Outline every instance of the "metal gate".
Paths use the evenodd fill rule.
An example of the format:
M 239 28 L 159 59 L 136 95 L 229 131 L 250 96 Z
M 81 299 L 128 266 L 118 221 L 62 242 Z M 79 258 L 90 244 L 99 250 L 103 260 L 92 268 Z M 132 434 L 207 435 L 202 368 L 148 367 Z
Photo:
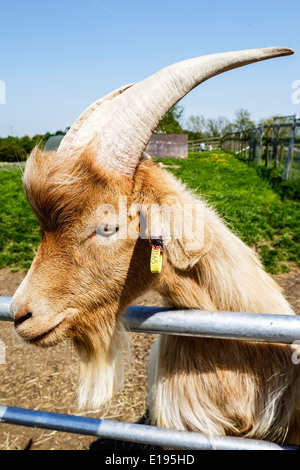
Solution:
M 254 341 L 289 344 L 295 343 L 300 345 L 300 317 L 295 316 L 233 312 L 189 310 L 171 310 L 167 308 L 138 306 L 130 306 L 124 314 L 124 324 L 129 331 L 162 334 L 168 334 Z M 195 432 L 170 430 L 147 425 L 119 422 L 92 418 L 16 408 L 5 406 L 0 406 L 0 422 L 10 424 L 41 428 L 106 438 L 180 449 L 203 450 L 300 450 L 300 446 L 279 444 L 251 439 L 216 436 L 211 438 Z M 11 297 L 0 297 L 0 321 L 12 321 L 9 312 Z M 300 359 L 295 355 L 294 360 L 299 365 Z

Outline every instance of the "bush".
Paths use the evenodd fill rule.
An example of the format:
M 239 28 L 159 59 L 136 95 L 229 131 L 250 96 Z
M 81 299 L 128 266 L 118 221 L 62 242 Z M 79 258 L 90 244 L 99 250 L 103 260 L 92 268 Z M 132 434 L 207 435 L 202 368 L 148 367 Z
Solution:
M 27 156 L 27 152 L 21 146 L 7 143 L 9 144 L 4 144 L 0 145 L 0 161 L 3 162 L 11 162 L 22 161 L 26 160 Z

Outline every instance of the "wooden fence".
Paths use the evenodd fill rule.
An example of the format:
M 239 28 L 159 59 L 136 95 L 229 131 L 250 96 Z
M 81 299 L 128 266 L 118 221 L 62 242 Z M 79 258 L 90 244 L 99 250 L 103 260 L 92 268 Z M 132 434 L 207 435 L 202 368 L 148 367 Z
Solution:
M 222 148 L 233 152 L 257 163 L 276 170 L 283 180 L 291 179 L 300 181 L 300 120 L 295 116 L 275 117 L 271 125 L 262 125 L 248 129 L 242 132 L 236 132 L 225 135 L 222 139 Z
M 201 146 L 204 144 L 204 149 L 206 150 L 210 150 L 217 149 L 221 148 L 221 143 L 222 141 L 220 136 L 216 137 L 210 137 L 197 140 L 190 140 L 188 143 L 188 151 L 191 152 L 198 152 L 202 150 Z

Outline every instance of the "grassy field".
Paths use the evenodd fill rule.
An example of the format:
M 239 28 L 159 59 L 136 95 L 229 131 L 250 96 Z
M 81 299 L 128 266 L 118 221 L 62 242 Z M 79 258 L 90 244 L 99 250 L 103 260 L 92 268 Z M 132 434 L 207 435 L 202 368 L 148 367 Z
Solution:
M 247 244 L 253 246 L 259 253 L 268 271 L 272 273 L 278 273 L 289 270 L 290 262 L 300 266 L 300 202 L 287 198 L 283 201 L 279 194 L 264 177 L 259 176 L 255 168 L 248 165 L 234 156 L 223 151 L 192 153 L 188 159 L 178 160 L 162 160 L 164 164 L 175 165 L 180 167 L 168 169 L 204 197 L 210 204 L 214 206 L 230 227 L 234 229 Z M 28 269 L 40 240 L 40 231 L 37 221 L 26 200 L 23 189 L 20 169 L 8 166 L 0 167 L 0 268 L 8 266 L 15 270 L 22 268 Z
M 300 202 L 287 198 L 282 199 L 279 194 L 266 179 L 259 175 L 256 169 L 232 155 L 223 151 L 213 151 L 213 152 L 191 153 L 188 159 L 176 160 L 161 160 L 164 164 L 177 165 L 181 167 L 168 169 L 208 201 L 224 219 L 227 223 L 246 243 L 254 248 L 259 253 L 268 272 L 275 274 L 289 270 L 289 266 L 292 262 L 300 267 Z
M 21 171 L 18 167 L 15 168 L 8 165 L 0 167 L 0 205 L 1 209 L 0 216 L 0 269 L 10 265 L 13 271 L 21 268 L 28 269 L 32 261 L 34 255 L 34 251 L 37 247 L 40 240 L 40 230 L 37 220 L 30 207 L 24 194 Z

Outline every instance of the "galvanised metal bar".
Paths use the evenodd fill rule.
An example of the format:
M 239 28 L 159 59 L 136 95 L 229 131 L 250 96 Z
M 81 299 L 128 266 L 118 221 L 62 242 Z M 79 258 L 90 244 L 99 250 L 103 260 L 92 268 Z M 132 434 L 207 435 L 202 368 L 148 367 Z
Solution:
M 208 337 L 257 341 L 290 344 L 298 340 L 300 343 L 300 317 L 296 316 L 246 313 L 238 312 L 187 310 L 172 310 L 164 308 L 136 306 L 132 306 L 127 309 L 124 315 L 125 326 L 131 331 L 172 334 L 190 336 Z
M 126 311 L 123 317 L 126 328 L 131 331 L 142 332 L 204 337 L 209 338 L 231 339 L 290 344 L 296 341 L 300 341 L 300 316 L 286 315 L 259 314 L 238 312 L 187 310 L 171 310 L 167 308 L 139 306 L 131 306 Z M 12 299 L 8 297 L 0 297 L 0 320 L 12 320 L 9 314 L 9 306 Z
M 160 428 L 153 426 L 130 423 L 125 423 L 79 416 L 68 415 L 18 408 L 0 406 L 0 422 L 30 427 L 35 427 L 73 433 L 132 442 L 142 443 L 154 446 L 178 448 L 186 450 L 299 450 L 300 446 L 286 445 L 281 445 L 271 442 L 240 438 L 236 438 L 224 436 L 216 436 L 211 439 L 199 433 L 193 432 L 172 430 Z
M 6 297 L 0 296 L 0 321 L 12 321 L 12 319 L 9 312 L 10 308 L 11 300 L 13 298 L 9 297 Z

